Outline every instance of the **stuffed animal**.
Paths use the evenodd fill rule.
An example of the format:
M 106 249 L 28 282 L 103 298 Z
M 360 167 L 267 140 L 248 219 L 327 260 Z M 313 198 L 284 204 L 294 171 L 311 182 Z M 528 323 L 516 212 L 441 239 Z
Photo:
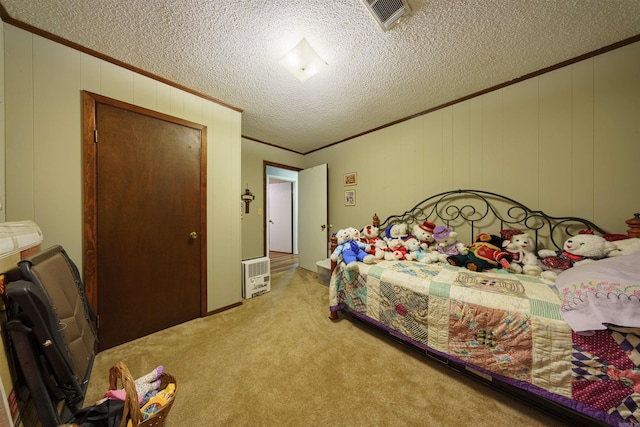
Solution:
M 384 248 L 387 248 L 387 244 L 383 239 L 379 237 L 379 228 L 370 224 L 365 226 L 360 234 L 360 241 L 366 244 L 370 245 L 370 250 L 367 252 L 372 255 L 377 259 L 381 259 L 384 258 Z
M 576 265 L 604 258 L 610 253 L 616 249 L 615 244 L 606 240 L 602 237 L 594 234 L 590 231 L 585 231 L 569 238 L 564 242 L 562 251 L 555 251 L 547 249 L 543 249 L 538 252 L 540 259 L 542 270 L 541 277 L 548 280 L 554 281 L 559 273 Z
M 350 233 L 352 240 L 357 241 L 359 241 L 361 237 L 361 234 L 359 230 L 353 227 L 349 227 L 345 229 Z
M 428 253 L 422 246 L 420 241 L 414 236 L 410 235 L 403 240 L 403 245 L 407 251 L 407 253 L 405 256 L 406 259 L 411 261 L 424 262 L 428 254 Z
M 415 224 L 412 228 L 412 234 L 416 237 L 424 251 L 429 251 L 435 247 L 435 240 L 433 236 L 433 231 L 436 226 L 433 222 L 425 221 L 421 224 Z
M 542 270 L 538 263 L 538 259 L 534 252 L 535 246 L 535 241 L 530 235 L 518 230 L 502 230 L 500 234 L 504 238 L 503 246 L 506 252 L 510 254 L 512 258 L 510 265 L 507 269 L 514 273 L 521 273 L 532 276 L 539 276 Z
M 455 255 L 447 257 L 447 262 L 452 265 L 457 266 L 463 266 L 472 271 L 482 271 L 498 267 L 508 268 L 512 260 L 511 255 L 502 249 L 504 240 L 499 236 L 486 233 L 480 233 L 475 239 L 473 244 L 469 246 L 466 254 Z
M 408 225 L 405 223 L 395 223 L 386 227 L 385 232 L 384 238 L 388 245 L 390 239 L 402 239 L 408 235 Z
M 403 239 L 399 238 L 393 238 L 387 240 L 388 250 L 384 252 L 384 260 L 405 260 L 408 252 L 403 243 Z
M 337 246 L 331 254 L 331 260 L 338 261 L 341 257 L 348 270 L 359 270 L 357 260 L 365 263 L 373 263 L 375 259 L 373 255 L 368 254 L 366 251 L 370 248 L 365 244 L 361 242 L 352 240 L 351 233 L 348 229 L 340 229 L 335 234 L 337 241 Z
M 436 243 L 435 249 L 425 258 L 425 262 L 430 263 L 437 262 L 446 263 L 449 256 L 466 254 L 468 249 L 465 245 L 457 240 L 457 233 L 449 228 L 442 226 L 435 226 L 433 236 Z

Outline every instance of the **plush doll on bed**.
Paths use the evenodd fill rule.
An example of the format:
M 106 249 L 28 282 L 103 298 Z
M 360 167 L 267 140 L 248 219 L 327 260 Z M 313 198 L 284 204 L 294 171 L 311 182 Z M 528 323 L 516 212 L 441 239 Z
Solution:
M 401 239 L 405 238 L 408 234 L 408 225 L 405 223 L 396 223 L 390 225 L 386 227 L 384 235 L 384 239 L 388 245 L 390 239 Z
M 331 261 L 339 261 L 341 257 L 347 269 L 356 271 L 359 269 L 357 261 L 360 261 L 366 263 L 374 263 L 375 257 L 369 254 L 366 251 L 370 249 L 369 245 L 353 240 L 351 236 L 351 232 L 347 229 L 340 229 L 335 234 L 337 241 L 337 246 L 331 254 Z
M 456 255 L 463 255 L 467 253 L 467 247 L 462 243 L 457 240 L 457 233 L 449 228 L 444 226 L 435 226 L 433 236 L 436 243 L 435 249 L 425 258 L 425 262 L 430 263 L 439 262 L 446 263 L 449 256 Z
M 424 262 L 429 253 L 422 246 L 420 241 L 414 236 L 407 236 L 403 241 L 403 245 L 407 251 L 405 258 L 406 259 L 411 261 Z
M 582 231 L 578 234 L 569 238 L 564 242 L 562 251 L 555 251 L 547 249 L 543 249 L 538 252 L 542 269 L 541 277 L 554 282 L 559 273 L 576 265 L 604 258 L 610 253 L 616 249 L 615 244 L 606 240 L 602 237 L 594 234 L 591 230 Z
M 359 241 L 361 237 L 361 233 L 360 232 L 357 228 L 351 227 L 347 227 L 346 229 L 349 233 L 351 236 L 352 240 L 357 241 Z
M 408 250 L 403 244 L 403 239 L 399 238 L 392 238 L 387 240 L 387 244 L 388 248 L 384 253 L 384 260 L 405 260 L 408 254 Z
M 508 270 L 514 273 L 520 273 L 532 276 L 539 276 L 542 270 L 539 264 L 538 258 L 535 254 L 535 241 L 530 235 L 518 230 L 503 230 L 499 233 L 504 240 L 503 245 L 504 249 L 511 254 L 512 260 Z
M 476 238 L 473 244 L 468 247 L 468 252 L 465 254 L 449 256 L 446 261 L 453 266 L 462 266 L 473 271 L 482 271 L 501 267 L 506 269 L 510 266 L 512 259 L 511 255 L 502 249 L 504 240 L 499 236 L 486 233 L 480 233 Z
M 372 255 L 377 259 L 381 259 L 384 258 L 384 251 L 387 247 L 386 243 L 383 239 L 379 237 L 379 228 L 370 224 L 363 227 L 359 240 L 363 243 L 370 245 L 370 250 L 367 252 Z
M 412 228 L 412 234 L 416 237 L 424 251 L 430 251 L 435 248 L 435 240 L 433 236 L 433 231 L 436 226 L 433 222 L 425 221 L 420 224 L 415 224 Z

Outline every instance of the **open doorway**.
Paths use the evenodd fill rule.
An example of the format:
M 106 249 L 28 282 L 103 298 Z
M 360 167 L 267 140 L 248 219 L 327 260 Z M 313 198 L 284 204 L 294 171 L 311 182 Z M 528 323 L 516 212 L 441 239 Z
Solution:
M 270 178 L 292 182 L 292 211 L 293 257 L 300 258 L 295 261 L 298 266 L 314 272 L 317 270 L 317 261 L 326 259 L 328 252 L 328 235 L 330 226 L 328 222 L 328 164 L 322 164 L 306 169 L 302 169 L 263 161 L 263 174 L 264 214 L 263 231 L 264 253 L 269 255 L 269 238 L 268 234 L 269 208 L 269 199 L 268 184 Z M 292 171 L 296 173 L 286 178 L 282 178 Z
M 269 253 L 276 252 L 290 254 L 294 254 L 294 234 L 295 230 L 294 217 L 294 202 L 295 198 L 294 189 L 294 185 L 297 181 L 289 181 L 269 176 L 268 179 L 267 202 L 267 225 L 268 247 Z
M 271 258 L 285 258 L 297 263 L 298 245 L 298 207 L 297 203 L 298 175 L 299 168 L 267 162 L 265 160 L 264 165 L 265 200 L 264 233 L 265 254 Z

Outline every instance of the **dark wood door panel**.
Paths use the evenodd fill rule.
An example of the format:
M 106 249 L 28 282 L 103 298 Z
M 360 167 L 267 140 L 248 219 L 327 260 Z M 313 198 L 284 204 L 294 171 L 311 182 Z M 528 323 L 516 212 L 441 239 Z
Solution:
M 202 243 L 204 223 L 202 219 L 204 198 L 202 157 L 204 153 L 202 130 L 109 104 L 96 103 L 95 118 L 98 138 L 95 147 L 95 256 L 100 348 L 102 350 L 201 316 L 204 268 Z

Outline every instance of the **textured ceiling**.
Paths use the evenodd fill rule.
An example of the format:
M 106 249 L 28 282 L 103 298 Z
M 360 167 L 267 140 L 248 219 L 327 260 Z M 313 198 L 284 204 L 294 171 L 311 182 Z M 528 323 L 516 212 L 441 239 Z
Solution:
M 640 34 L 640 0 L 409 0 L 413 14 L 387 33 L 383 32 L 359 0 L 0 0 L 9 17 L 242 109 L 242 136 L 304 153 L 387 124 Z M 278 60 L 304 36 L 330 66 L 302 84 L 278 64 Z

